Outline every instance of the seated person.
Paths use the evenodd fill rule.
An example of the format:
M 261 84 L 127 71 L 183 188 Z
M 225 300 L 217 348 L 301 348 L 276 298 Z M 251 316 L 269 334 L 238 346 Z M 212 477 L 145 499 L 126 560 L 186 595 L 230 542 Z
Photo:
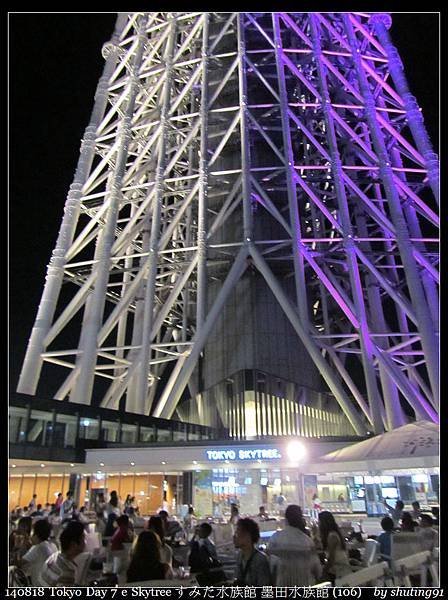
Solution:
M 182 527 L 179 522 L 173 520 L 169 520 L 168 516 L 168 512 L 165 510 L 160 510 L 158 514 L 162 519 L 164 527 L 165 537 L 171 539 L 173 542 L 176 534 L 183 531 Z
M 431 515 L 424 513 L 420 514 L 420 526 L 419 535 L 421 539 L 422 547 L 423 550 L 432 552 L 434 548 L 439 546 L 439 535 L 437 530 L 433 529 L 434 521 Z
M 216 585 L 226 580 L 226 575 L 222 568 L 222 563 L 219 561 L 214 543 L 209 537 L 213 531 L 211 525 L 205 522 L 196 528 L 196 532 L 190 543 L 191 549 L 189 557 L 189 564 L 191 568 L 191 572 L 197 574 L 197 580 L 200 585 Z
M 160 516 L 156 516 L 152 515 L 148 522 L 148 530 L 152 530 L 158 535 L 161 542 L 160 554 L 161 556 L 161 561 L 168 564 L 172 567 L 173 553 L 171 548 L 165 541 L 164 528 L 162 520 Z
M 85 582 L 79 580 L 78 566 L 75 560 L 77 556 L 84 552 L 85 548 L 85 533 L 84 526 L 80 523 L 76 521 L 68 521 L 60 536 L 60 544 L 61 550 L 51 555 L 46 561 L 43 567 L 40 577 L 40 585 L 52 587 L 61 586 L 80 586 L 85 585 Z
M 40 504 L 37 504 L 36 508 L 30 515 L 32 518 L 37 517 L 43 517 L 44 515 L 42 508 L 42 504 L 38 503 Z
M 236 548 L 240 550 L 237 561 L 236 584 L 240 586 L 255 586 L 259 587 L 271 585 L 270 563 L 267 555 L 256 548 L 255 546 L 260 537 L 260 533 L 258 525 L 253 519 L 247 518 L 242 518 L 237 521 L 234 537 L 234 543 Z
M 259 520 L 263 521 L 268 519 L 269 517 L 266 511 L 264 506 L 260 506 L 259 508 L 259 512 L 257 516 Z
M 123 550 L 124 548 L 123 543 L 131 543 L 133 538 L 132 534 L 129 528 L 129 518 L 127 514 L 123 514 L 116 519 L 117 527 L 111 541 L 111 550 L 114 551 Z
M 134 546 L 130 563 L 127 572 L 127 583 L 164 579 L 171 579 L 173 575 L 172 569 L 168 564 L 161 561 L 160 554 L 160 549 L 161 545 L 159 537 L 154 531 L 147 530 L 140 533 Z
M 377 540 L 380 545 L 379 551 L 381 555 L 381 557 L 387 560 L 391 558 L 391 545 L 392 537 L 394 529 L 394 523 L 391 517 L 385 516 L 381 521 L 381 525 L 383 532 L 378 536 Z
M 34 525 L 33 530 L 33 534 L 31 538 L 33 545 L 23 557 L 20 563 L 22 569 L 30 578 L 32 586 L 40 586 L 40 574 L 47 559 L 53 554 L 58 551 L 57 546 L 49 541 L 51 530 L 51 526 L 47 519 L 38 519 Z
M 418 526 L 418 522 L 414 521 L 410 512 L 404 511 L 402 514 L 401 523 L 400 528 L 401 532 L 414 532 L 416 527 Z

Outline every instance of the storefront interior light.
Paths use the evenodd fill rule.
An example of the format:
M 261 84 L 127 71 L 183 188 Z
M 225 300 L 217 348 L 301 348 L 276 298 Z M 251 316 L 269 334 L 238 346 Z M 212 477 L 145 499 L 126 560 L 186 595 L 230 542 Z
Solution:
M 14 464 L 10 465 L 13 467 L 11 468 L 16 468 L 16 465 Z
M 300 442 L 296 440 L 294 440 L 288 443 L 287 450 L 287 456 L 291 462 L 297 462 L 303 459 L 306 455 L 306 449 L 304 445 Z
M 43 464 L 42 462 L 40 465 L 41 468 L 44 468 L 45 466 L 44 462 Z

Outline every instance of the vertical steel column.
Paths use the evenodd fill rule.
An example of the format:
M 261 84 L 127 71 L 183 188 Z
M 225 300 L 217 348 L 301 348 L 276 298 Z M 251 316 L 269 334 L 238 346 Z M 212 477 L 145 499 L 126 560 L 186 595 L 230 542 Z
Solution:
M 222 310 L 229 295 L 245 270 L 247 266 L 247 258 L 248 252 L 245 246 L 242 246 L 219 292 L 213 305 L 208 314 L 200 333 L 195 336 L 193 340 L 193 344 L 188 358 L 182 357 L 185 361 L 180 370 L 176 372 L 174 377 L 172 376 L 167 384 L 164 395 L 159 401 L 154 411 L 153 416 L 170 419 L 194 369 L 200 354 L 215 323 Z M 181 364 L 179 359 L 175 369 Z
M 327 139 L 331 158 L 331 167 L 341 223 L 344 234 L 343 244 L 345 249 L 353 299 L 358 319 L 360 324 L 359 333 L 363 369 L 366 381 L 367 393 L 374 432 L 380 434 L 383 430 L 380 405 L 381 399 L 378 390 L 375 370 L 373 364 L 373 344 L 370 336 L 362 289 L 362 284 L 357 262 L 353 232 L 346 193 L 343 179 L 342 162 L 338 148 L 332 112 L 331 102 L 326 77 L 326 70 L 321 58 L 322 54 L 320 39 L 320 29 L 318 21 L 314 14 L 310 14 L 311 36 L 313 44 L 314 59 L 317 67 L 318 77 L 318 85 L 321 96 L 322 110 L 326 126 Z
M 45 348 L 44 340 L 52 324 L 63 279 L 66 260 L 66 254 L 72 244 L 80 211 L 80 202 L 83 186 L 88 178 L 95 153 L 96 132 L 100 124 L 107 106 L 108 90 L 109 81 L 114 71 L 118 55 L 118 45 L 120 34 L 126 23 L 127 13 L 120 13 L 117 19 L 113 35 L 109 43 L 103 47 L 103 54 L 107 49 L 108 53 L 102 75 L 98 83 L 95 95 L 95 101 L 89 124 L 85 131 L 80 150 L 80 154 L 73 182 L 70 187 L 65 206 L 63 218 L 54 250 L 48 266 L 45 285 L 28 345 L 17 388 L 18 393 L 35 394 L 43 362 L 41 355 Z
M 262 274 L 271 290 L 278 301 L 308 352 L 310 356 L 320 371 L 322 376 L 335 396 L 355 431 L 359 435 L 364 435 L 366 430 L 360 416 L 347 396 L 340 383 L 337 381 L 328 364 L 322 355 L 319 349 L 301 323 L 296 311 L 277 280 L 271 271 L 264 258 L 255 246 L 252 246 L 251 252 L 255 265 Z
M 304 261 L 301 249 L 301 231 L 296 184 L 294 176 L 294 158 L 291 140 L 288 111 L 289 111 L 286 85 L 281 31 L 279 13 L 272 13 L 272 17 L 275 47 L 276 66 L 279 91 L 283 141 L 286 179 L 290 221 L 290 225 L 292 232 L 292 244 L 297 303 L 300 317 L 304 325 L 308 323 L 308 312 L 307 291 L 304 272 Z
M 396 230 L 397 244 L 399 248 L 411 299 L 418 321 L 418 326 L 421 337 L 423 350 L 425 354 L 427 369 L 435 402 L 438 406 L 439 398 L 439 369 L 438 344 L 433 323 L 422 285 L 420 276 L 413 253 L 413 249 L 403 211 L 395 184 L 390 160 L 384 139 L 376 117 L 375 99 L 370 89 L 367 78 L 361 63 L 360 49 L 348 14 L 344 14 L 343 19 L 352 54 L 361 93 L 364 99 L 366 116 L 372 140 L 378 159 L 380 174 L 385 190 L 392 221 Z
M 438 156 L 434 151 L 424 123 L 424 119 L 416 99 L 410 91 L 399 54 L 390 37 L 388 30 L 391 26 L 392 22 L 390 15 L 382 13 L 378 13 L 371 16 L 368 22 L 372 24 L 377 37 L 386 52 L 388 60 L 389 71 L 396 88 L 404 103 L 408 123 L 419 152 L 423 156 L 428 172 L 428 180 L 438 205 L 439 203 L 439 163 Z
M 241 152 L 242 186 L 243 202 L 244 243 L 249 245 L 253 243 L 253 229 L 251 203 L 250 162 L 249 130 L 248 127 L 248 98 L 247 93 L 246 60 L 245 62 L 246 50 L 244 24 L 245 13 L 238 13 L 237 18 L 238 61 L 239 87 L 239 97 Z
M 86 303 L 79 346 L 81 352 L 75 368 L 78 372 L 78 376 L 71 393 L 70 401 L 88 405 L 91 399 L 94 378 L 97 353 L 97 337 L 100 329 L 103 314 L 111 261 L 111 252 L 115 237 L 115 231 L 122 194 L 121 190 L 122 182 L 125 172 L 129 146 L 131 138 L 131 123 L 136 99 L 139 89 L 139 68 L 142 60 L 146 35 L 147 15 L 143 15 L 140 19 L 136 50 L 129 79 L 128 102 L 118 135 L 117 153 L 116 157 L 115 168 L 108 183 L 109 199 L 109 204 L 104 227 L 101 233 L 95 253 L 96 263 L 94 269 L 96 276 L 94 290 Z
M 208 91 L 209 83 L 209 75 L 208 71 L 209 67 L 208 47 L 209 37 L 209 13 L 203 13 L 202 64 L 201 100 L 200 111 L 201 126 L 200 147 L 199 174 L 198 219 L 198 233 L 197 243 L 198 249 L 196 329 L 198 332 L 202 328 L 205 318 L 207 302 L 207 216 L 208 174 L 208 111 L 209 95 Z
M 176 20 L 172 15 L 171 19 L 169 36 L 165 47 L 164 58 L 166 68 L 161 101 L 160 130 L 157 152 L 157 165 L 156 170 L 154 207 L 152 213 L 149 255 L 147 260 L 148 264 L 148 276 L 146 284 L 144 309 L 143 314 L 143 329 L 142 346 L 136 361 L 139 366 L 137 373 L 136 390 L 135 398 L 129 403 L 128 410 L 141 414 L 147 414 L 150 409 L 147 405 L 148 383 L 148 372 L 150 365 L 151 341 L 151 334 L 153 322 L 155 287 L 158 263 L 159 258 L 158 254 L 159 246 L 161 212 L 163 199 L 167 141 L 169 120 L 170 98 L 172 78 L 172 62 L 175 43 L 176 29 Z

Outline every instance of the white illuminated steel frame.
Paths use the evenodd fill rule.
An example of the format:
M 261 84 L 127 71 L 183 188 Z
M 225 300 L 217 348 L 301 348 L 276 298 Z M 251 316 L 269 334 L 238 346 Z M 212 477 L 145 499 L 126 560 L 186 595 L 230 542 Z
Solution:
M 105 67 L 97 89 L 91 119 L 82 141 L 79 160 L 20 377 L 18 392 L 35 395 L 44 361 L 67 368 L 67 377 L 53 397 L 89 405 L 97 380 L 106 378 L 109 385 L 100 405 L 116 409 L 125 394 L 127 411 L 171 418 L 187 385 L 195 396 L 191 376 L 210 333 L 230 293 L 248 267 L 260 271 L 357 434 L 394 428 L 406 422 L 401 401 L 410 404 L 417 418 L 438 420 L 438 240 L 437 229 L 438 165 L 414 97 L 410 94 L 399 58 L 389 36 L 390 16 L 359 13 L 119 13 L 112 40 L 104 46 Z M 277 239 L 260 239 L 253 233 L 258 211 L 266 211 L 284 233 Z M 233 213 L 242 210 L 244 224 L 237 241 L 212 243 Z M 286 260 L 297 290 L 294 302 L 288 297 L 272 265 Z M 207 302 L 208 269 L 216 265 L 225 271 L 219 293 L 209 308 Z M 73 348 L 60 347 L 64 329 L 79 318 L 79 344 Z M 62 283 L 72 285 L 73 297 L 61 307 L 59 303 Z M 363 377 L 362 386 L 353 378 L 353 356 Z M 228 169 L 228 147 L 239 149 Z M 167 382 L 160 383 L 169 364 L 175 365 Z

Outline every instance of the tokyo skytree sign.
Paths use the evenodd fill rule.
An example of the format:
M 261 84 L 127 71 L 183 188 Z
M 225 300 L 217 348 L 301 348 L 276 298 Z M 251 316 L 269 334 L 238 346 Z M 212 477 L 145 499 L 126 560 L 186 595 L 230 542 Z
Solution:
M 78 162 L 18 384 L 18 392 L 35 395 L 40 378 L 56 371 L 54 398 L 89 405 L 95 396 L 103 407 L 118 409 L 122 400 L 127 411 L 171 419 L 187 396 L 203 411 L 203 394 L 242 370 L 255 369 L 307 388 L 319 386 L 337 402 L 355 433 L 380 432 L 404 424 L 411 408 L 416 419 L 438 420 L 439 385 L 438 328 L 438 216 L 439 168 L 416 100 L 409 90 L 401 61 L 388 33 L 393 20 L 385 13 L 155 13 L 119 13 L 111 41 L 103 46 L 105 66 L 96 91 L 91 118 L 83 138 Z M 66 329 L 77 330 L 77 345 L 67 345 Z

